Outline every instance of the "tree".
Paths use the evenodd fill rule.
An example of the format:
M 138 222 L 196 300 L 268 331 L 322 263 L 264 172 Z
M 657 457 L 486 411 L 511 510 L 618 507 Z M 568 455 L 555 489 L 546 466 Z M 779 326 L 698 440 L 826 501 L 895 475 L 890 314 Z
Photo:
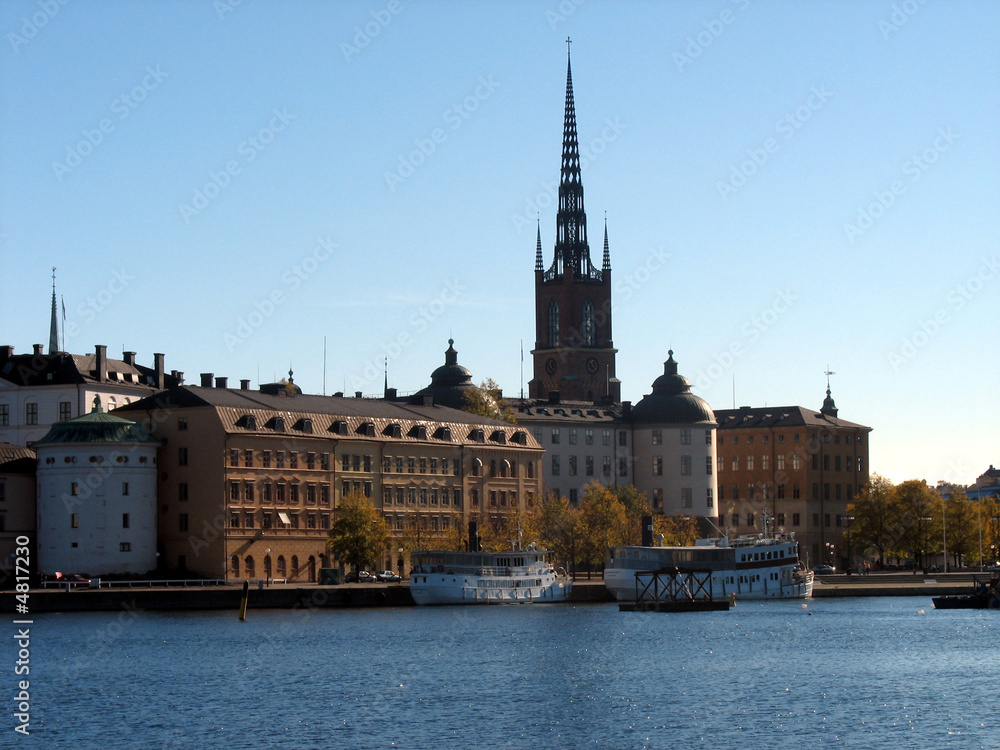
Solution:
M 599 566 L 603 564 L 609 547 L 624 544 L 628 534 L 628 515 L 625 507 L 614 491 L 599 483 L 595 482 L 585 487 L 584 495 L 579 504 L 580 520 L 580 560 L 591 566 Z
M 498 384 L 491 379 L 487 378 L 477 387 L 469 389 L 465 395 L 465 405 L 462 410 L 481 416 L 512 423 L 516 423 L 516 412 L 502 396 L 502 390 Z
M 944 504 L 946 516 L 946 527 L 948 552 L 952 559 L 951 566 L 956 567 L 961 567 L 966 559 L 974 557 L 978 560 L 979 548 L 978 508 L 966 495 L 965 490 L 960 488 L 954 490 Z
M 570 570 L 574 569 L 579 549 L 580 538 L 579 510 L 571 505 L 567 498 L 550 493 L 541 498 L 525 517 L 525 521 L 527 538 L 537 542 L 541 547 L 551 551 L 555 560 L 560 562 Z
M 356 570 L 374 568 L 390 541 L 391 531 L 385 520 L 372 505 L 370 499 L 359 493 L 352 493 L 341 500 L 335 512 L 335 518 L 328 536 L 327 549 L 342 562 Z
M 884 565 L 886 553 L 898 536 L 896 529 L 898 522 L 898 506 L 894 501 L 894 486 L 891 481 L 877 474 L 873 474 L 868 484 L 847 509 L 847 515 L 855 517 L 850 526 L 851 546 L 865 548 L 865 558 L 877 558 L 879 565 Z
M 926 568 L 928 554 L 938 550 L 941 537 L 941 497 L 923 481 L 914 479 L 905 481 L 894 488 L 895 512 L 897 516 L 896 529 L 897 533 L 891 549 L 898 557 L 909 553 L 920 566 Z

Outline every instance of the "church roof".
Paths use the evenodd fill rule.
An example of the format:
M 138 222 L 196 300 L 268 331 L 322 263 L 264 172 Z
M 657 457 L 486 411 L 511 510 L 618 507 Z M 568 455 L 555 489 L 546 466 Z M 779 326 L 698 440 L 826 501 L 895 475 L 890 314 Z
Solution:
M 668 359 L 664 364 L 664 373 L 654 381 L 652 392 L 637 403 L 632 412 L 632 421 L 636 424 L 682 424 L 715 423 L 716 417 L 708 403 L 691 392 L 691 384 L 686 378 L 678 373 L 676 363 L 673 358 L 673 352 L 669 350 Z
M 453 339 L 449 339 L 449 346 L 445 353 L 445 364 L 435 369 L 431 376 L 431 384 L 414 394 L 414 398 L 420 398 L 424 396 L 431 396 L 435 404 L 456 409 L 462 409 L 468 404 L 467 395 L 476 388 L 472 381 L 472 374 L 468 369 L 458 364 L 457 357 Z

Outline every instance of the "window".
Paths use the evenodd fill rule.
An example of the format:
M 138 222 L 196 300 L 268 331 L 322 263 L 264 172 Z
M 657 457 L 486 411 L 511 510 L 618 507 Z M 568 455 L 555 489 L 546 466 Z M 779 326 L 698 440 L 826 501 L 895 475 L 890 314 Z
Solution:
M 777 483 L 777 499 L 785 499 L 785 483 Z
M 70 493 L 73 496 L 77 496 L 79 493 L 79 484 L 76 482 L 71 482 Z
M 342 471 L 350 471 L 350 456 L 345 453 L 342 457 Z
M 662 445 L 662 430 L 658 429 L 651 430 L 651 445 L 657 446 L 658 445 Z
M 731 525 L 735 527 L 739 527 L 740 523 L 739 515 L 737 514 L 733 514 L 732 517 L 731 522 L 732 520 Z
M 652 491 L 652 505 L 653 509 L 662 509 L 663 505 L 663 492 L 662 488 L 654 488 Z
M 252 480 L 245 483 L 245 500 L 248 502 L 253 502 L 255 497 L 255 484 Z
M 706 462 L 706 475 L 713 475 L 713 464 L 711 456 L 705 456 Z
M 737 455 L 733 455 L 731 459 L 731 467 L 732 471 L 739 471 L 739 458 Z
M 652 456 L 652 476 L 663 476 L 663 460 L 662 456 Z
M 290 486 L 290 495 L 289 499 L 291 504 L 299 504 L 299 483 L 292 483 Z
M 624 477 L 628 476 L 628 463 L 626 457 L 619 457 L 618 468 L 618 474 L 620 477 Z
M 38 425 L 38 403 L 28 403 L 26 406 L 26 425 Z
M 58 411 L 59 409 L 59 421 L 65 421 L 71 418 L 71 402 L 59 402 Z
M 618 431 L 618 446 L 627 446 L 627 431 Z
M 5 404 L 0 404 L 0 426 L 9 426 L 9 405 Z
M 315 469 L 315 453 L 309 451 L 306 456 L 306 467 L 309 471 Z
M 130 517 L 129 513 L 122 513 L 122 529 L 126 529 L 130 528 Z
M 590 299 L 586 299 L 583 307 L 582 328 L 583 346 L 593 346 L 596 344 L 595 323 L 595 312 L 594 307 Z
M 761 457 L 761 468 L 764 472 L 769 470 L 769 458 L 770 458 L 769 454 L 763 454 Z
M 178 418 L 177 427 L 178 431 L 183 431 L 188 429 L 188 425 L 187 418 Z
M 178 515 L 178 530 L 183 532 L 184 531 L 188 531 L 189 521 L 188 513 L 183 513 Z
M 685 445 L 691 445 L 691 430 L 686 428 L 680 430 L 680 444 Z
M 253 529 L 255 526 L 255 515 L 252 511 L 250 512 L 246 512 L 244 518 L 245 523 L 244 524 L 246 529 Z
M 571 427 L 568 431 L 569 444 L 573 445 L 577 445 L 577 429 Z
M 801 466 L 801 456 L 797 453 L 792 453 L 792 470 L 796 471 L 800 470 Z
M 585 472 L 586 476 L 594 476 L 594 460 L 593 456 L 586 456 L 585 461 Z
M 857 458 L 857 471 L 862 473 L 863 469 L 863 459 L 860 455 Z
M 823 469 L 828 471 L 830 468 L 830 457 L 827 453 L 823 457 Z
M 71 528 L 79 528 L 79 514 L 73 513 L 75 514 L 71 514 Z
M 548 311 L 548 343 L 551 348 L 559 345 L 559 310 L 558 305 L 553 299 L 550 303 Z
M 322 483 L 320 486 L 320 503 L 324 506 L 329 507 L 331 499 L 331 488 L 329 483 Z
M 295 451 L 289 451 L 289 469 L 298 469 L 298 453 Z
M 364 497 L 371 498 L 373 494 L 373 484 L 371 480 L 364 481 L 363 489 Z
M 438 463 L 439 463 L 437 458 L 430 458 L 430 474 L 438 474 Z
M 602 444 L 606 446 L 611 445 L 611 430 L 602 430 Z
M 239 465 L 239 449 L 231 449 L 229 452 L 229 466 L 235 467 Z
M 121 542 L 119 548 L 121 552 L 131 552 L 131 544 L 128 542 Z
M 578 491 L 575 487 L 570 490 L 570 495 L 569 499 L 572 504 L 576 505 L 578 501 Z
M 755 513 L 748 513 L 746 517 L 747 521 L 746 521 L 748 526 L 753 527 L 755 524 Z
M 577 456 L 573 455 L 568 457 L 569 475 L 572 476 L 577 476 Z
M 793 483 L 793 499 L 801 499 L 801 493 L 799 483 L 795 482 L 797 483 Z
M 188 452 L 187 448 L 182 447 L 178 449 L 178 465 L 182 466 L 186 466 L 188 463 Z
M 123 482 L 122 485 L 122 496 L 128 496 L 129 494 L 129 483 L 127 482 Z
M 235 512 L 230 514 L 230 528 L 239 528 L 241 517 L 241 513 Z
M 421 457 L 419 460 L 419 474 L 427 474 L 427 466 L 428 466 L 426 457 Z
M 285 466 L 285 456 L 284 451 L 276 451 L 276 467 L 279 469 L 283 469 Z
M 747 444 L 753 444 L 754 440 L 754 436 L 753 435 L 749 435 L 748 437 L 747 435 Z
M 594 445 L 594 431 L 591 429 L 585 429 L 585 445 Z
M 778 471 L 784 471 L 785 465 L 784 454 L 777 454 L 776 461 Z
M 706 488 L 706 508 L 710 509 L 714 508 L 713 488 Z
M 262 453 L 262 466 L 265 468 L 271 468 L 271 451 L 265 449 Z
M 610 456 L 604 456 L 603 459 L 602 473 L 606 478 L 611 476 L 612 461 Z M 529 468 L 531 465 L 529 463 Z
M 411 457 L 407 457 L 407 472 L 411 474 L 415 472 L 415 467 L 416 465 L 415 458 Z
M 705 433 L 705 441 L 707 445 L 711 445 L 713 441 L 712 435 L 712 431 L 710 430 L 706 430 Z
M 372 472 L 372 455 L 365 455 L 363 458 L 363 470 L 366 472 Z
M 253 467 L 253 449 L 245 449 L 244 452 L 244 467 Z
M 554 476 L 559 476 L 561 471 L 560 464 L 560 456 L 556 455 L 551 456 L 552 461 L 551 466 L 551 474 Z
M 689 455 L 682 455 L 681 458 L 681 476 L 690 476 L 692 472 L 692 457 Z
M 739 493 L 739 486 L 737 482 L 732 485 L 732 497 L 731 499 L 735 500 L 739 500 L 740 496 Z
M 330 453 L 321 453 L 320 456 L 320 466 L 321 470 L 328 471 L 330 468 Z
M 261 527 L 264 529 L 268 529 L 272 528 L 273 522 L 273 514 L 270 512 L 264 512 L 262 515 L 262 522 Z
M 686 487 L 681 489 L 682 508 L 688 509 L 692 507 L 693 500 L 692 497 L 692 488 Z
M 551 433 L 551 444 L 560 444 L 560 428 L 552 428 Z
M 306 489 L 306 503 L 310 505 L 315 505 L 317 497 L 316 494 L 316 483 L 308 483 Z

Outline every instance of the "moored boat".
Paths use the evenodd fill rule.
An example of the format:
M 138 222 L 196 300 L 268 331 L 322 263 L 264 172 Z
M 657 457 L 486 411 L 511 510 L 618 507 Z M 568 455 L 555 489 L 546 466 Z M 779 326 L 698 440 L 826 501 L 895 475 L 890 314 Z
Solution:
M 995 576 L 988 582 L 975 579 L 974 588 L 970 594 L 946 595 L 931 598 L 936 609 L 1000 609 L 1000 576 Z

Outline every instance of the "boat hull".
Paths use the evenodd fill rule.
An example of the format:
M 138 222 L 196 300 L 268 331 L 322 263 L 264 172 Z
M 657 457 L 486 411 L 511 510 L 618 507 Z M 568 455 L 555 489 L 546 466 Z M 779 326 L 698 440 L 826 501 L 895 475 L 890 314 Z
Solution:
M 422 574 L 410 583 L 410 593 L 417 605 L 456 605 L 542 603 L 556 603 L 568 600 L 572 587 L 572 582 L 569 578 L 557 577 L 550 581 L 543 581 L 538 585 L 524 585 L 529 581 L 512 578 L 496 578 L 484 579 L 478 577 L 442 574 Z
M 712 601 L 720 602 L 729 600 L 733 595 L 739 600 L 782 599 L 803 599 L 812 597 L 813 583 L 812 574 L 804 574 L 799 578 L 739 582 L 739 576 L 735 570 L 723 570 L 713 572 Z M 619 602 L 633 602 L 636 598 L 636 589 L 635 574 L 642 571 L 634 569 L 605 570 L 604 578 L 606 587 L 611 595 Z M 730 579 L 736 579 L 736 583 L 730 584 L 725 583 Z

